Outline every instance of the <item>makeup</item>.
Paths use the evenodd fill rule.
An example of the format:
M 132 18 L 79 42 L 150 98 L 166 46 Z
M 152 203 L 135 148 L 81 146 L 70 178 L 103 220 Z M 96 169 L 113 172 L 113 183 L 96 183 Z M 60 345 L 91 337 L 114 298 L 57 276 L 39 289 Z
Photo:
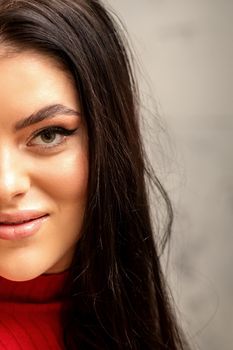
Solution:
M 64 71 L 59 68 L 52 59 L 38 53 L 33 53 L 26 51 L 11 57 L 5 57 L 0 60 L 0 73 L 1 81 L 5 83 L 0 85 L 0 245 L 0 276 L 11 280 L 20 281 L 31 279 L 44 273 L 58 273 L 68 268 L 71 264 L 82 229 L 87 197 L 89 164 L 88 149 L 88 133 L 80 112 L 79 97 L 76 87 Z
M 38 231 L 44 223 L 48 218 L 48 214 L 37 218 L 28 220 L 23 222 L 18 219 L 18 222 L 10 223 L 9 222 L 5 223 L 0 223 L 0 239 L 9 240 L 16 240 L 21 239 L 32 236 L 38 232 Z

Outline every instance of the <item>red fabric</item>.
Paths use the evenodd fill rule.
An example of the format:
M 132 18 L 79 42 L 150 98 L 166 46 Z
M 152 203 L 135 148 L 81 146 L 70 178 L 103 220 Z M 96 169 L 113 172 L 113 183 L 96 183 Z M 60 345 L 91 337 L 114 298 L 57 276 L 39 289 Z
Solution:
M 59 350 L 64 349 L 62 335 L 61 319 L 60 319 L 63 300 L 63 289 L 68 272 L 68 270 L 64 272 L 56 274 L 45 274 L 29 281 L 17 282 L 8 280 L 4 278 L 0 277 L 0 350 Z

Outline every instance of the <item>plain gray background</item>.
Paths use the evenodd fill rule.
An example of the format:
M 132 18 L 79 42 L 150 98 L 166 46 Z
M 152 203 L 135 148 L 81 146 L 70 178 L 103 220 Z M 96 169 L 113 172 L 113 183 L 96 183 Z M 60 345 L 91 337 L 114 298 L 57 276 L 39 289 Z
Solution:
M 171 286 L 179 312 L 179 316 L 195 349 L 212 350 L 233 350 L 233 305 L 232 301 L 233 285 L 233 215 L 232 147 L 233 105 L 233 0 L 104 0 L 116 12 L 123 21 L 128 31 L 142 70 L 139 81 L 146 104 L 151 94 L 156 101 L 158 111 L 166 127 L 166 132 L 156 131 L 156 125 L 150 130 L 148 138 L 151 156 L 156 169 L 162 162 L 160 170 L 163 182 L 173 201 L 175 212 L 175 223 L 174 227 L 171 259 L 168 272 Z M 158 152 L 158 144 L 162 145 L 163 151 Z M 168 133 L 169 140 L 165 139 Z

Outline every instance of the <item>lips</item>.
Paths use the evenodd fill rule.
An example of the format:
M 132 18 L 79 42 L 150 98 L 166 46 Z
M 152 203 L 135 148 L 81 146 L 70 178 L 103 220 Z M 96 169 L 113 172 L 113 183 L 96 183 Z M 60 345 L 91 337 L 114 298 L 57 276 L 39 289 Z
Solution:
M 33 235 L 40 229 L 43 224 L 47 219 L 49 215 L 38 211 L 21 211 L 13 213 L 0 213 L 0 239 L 9 240 L 15 240 L 24 238 Z
M 47 214 L 39 211 L 27 210 L 23 210 L 25 211 L 20 211 L 12 213 L 1 213 L 0 211 L 0 224 L 19 224 L 33 220 L 41 217 L 46 215 Z

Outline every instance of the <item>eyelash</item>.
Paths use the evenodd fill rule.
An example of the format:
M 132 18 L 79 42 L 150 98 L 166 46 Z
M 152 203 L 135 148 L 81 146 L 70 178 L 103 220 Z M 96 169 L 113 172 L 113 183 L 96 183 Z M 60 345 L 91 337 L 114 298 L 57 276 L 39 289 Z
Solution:
M 43 129 L 38 132 L 38 131 L 34 134 L 31 140 L 29 141 L 28 145 L 33 147 L 37 147 L 41 148 L 46 151 L 47 150 L 57 147 L 67 140 L 65 138 L 71 136 L 79 129 L 77 128 L 70 130 L 62 127 L 56 126 L 51 126 Z M 37 144 L 33 145 L 31 141 L 38 137 L 39 137 L 45 133 L 46 132 L 48 132 L 56 135 L 60 135 L 63 136 L 62 141 L 58 142 L 54 145 L 49 145 L 52 143 L 48 143 L 46 146 L 46 142 L 43 144 L 39 145 Z

